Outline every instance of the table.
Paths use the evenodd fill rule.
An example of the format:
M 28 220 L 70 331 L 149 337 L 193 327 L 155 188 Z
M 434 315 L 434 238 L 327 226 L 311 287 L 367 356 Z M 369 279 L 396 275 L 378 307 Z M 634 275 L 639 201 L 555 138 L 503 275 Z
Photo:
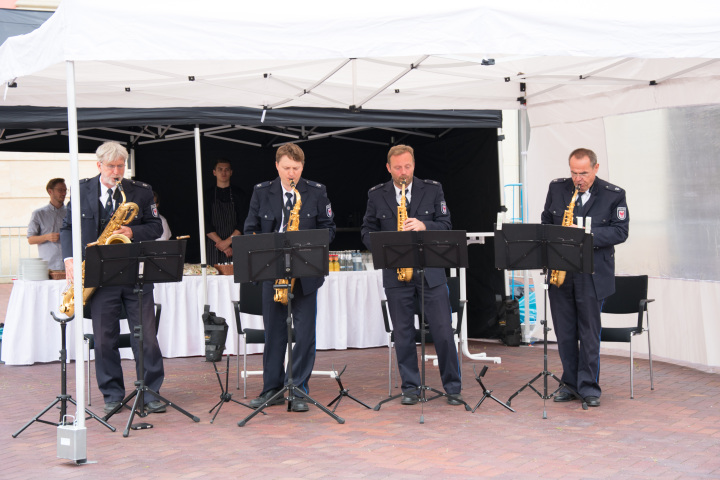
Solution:
M 350 272 L 331 272 L 318 294 L 317 349 L 340 349 L 384 346 L 387 341 L 380 304 L 381 300 L 385 298 L 380 270 Z M 3 335 L 2 360 L 9 365 L 28 365 L 59 360 L 60 328 L 48 313 L 58 310 L 62 291 L 65 287 L 65 280 L 29 281 L 15 280 L 10 296 Z M 154 291 L 155 302 L 163 305 L 158 337 L 163 357 L 205 356 L 203 323 L 201 317 L 204 308 L 201 276 L 185 276 L 182 282 L 157 284 Z M 239 285 L 235 284 L 232 276 L 208 276 L 208 302 L 213 312 L 227 320 L 229 329 L 225 352 L 236 354 L 239 349 L 234 313 L 231 301 L 239 299 Z M 74 328 L 77 323 L 73 321 L 68 324 L 67 340 L 68 358 L 75 359 Z M 243 327 L 262 328 L 262 317 L 242 314 Z M 262 346 L 248 345 L 248 353 L 261 352 Z M 83 320 L 84 333 L 92 330 L 90 319 Z M 122 358 L 132 358 L 131 349 L 121 349 Z M 128 332 L 126 322 L 122 322 L 122 333 Z

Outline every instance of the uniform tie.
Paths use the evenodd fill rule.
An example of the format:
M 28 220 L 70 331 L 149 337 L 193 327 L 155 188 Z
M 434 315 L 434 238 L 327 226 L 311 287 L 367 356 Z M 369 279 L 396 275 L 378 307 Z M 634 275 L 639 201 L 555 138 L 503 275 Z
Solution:
M 110 219 L 113 213 L 113 198 L 112 200 L 113 190 L 110 188 L 108 188 L 107 193 L 108 193 L 108 197 L 106 201 L 104 214 L 104 218 L 109 219 Z
M 286 210 L 290 211 L 291 210 L 293 206 L 293 202 L 292 200 L 293 198 L 293 194 L 289 192 L 286 192 L 285 195 L 287 198 L 287 200 L 285 204 Z

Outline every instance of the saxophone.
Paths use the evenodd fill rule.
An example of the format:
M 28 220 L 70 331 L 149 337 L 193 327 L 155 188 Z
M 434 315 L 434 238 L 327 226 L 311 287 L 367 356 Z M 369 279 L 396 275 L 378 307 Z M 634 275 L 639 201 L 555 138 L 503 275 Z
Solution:
M 405 187 L 406 181 L 402 179 L 401 186 L 401 195 L 400 204 L 397 209 L 398 224 L 397 229 L 399 231 L 404 231 L 404 224 L 408 217 L 407 213 Z M 413 273 L 413 268 L 397 268 L 398 281 L 407 282 L 411 281 Z
M 576 187 L 570 202 L 567 208 L 564 213 L 562 224 L 562 226 L 569 226 L 573 225 L 573 213 L 578 193 L 578 188 Z M 565 271 L 553 270 L 551 273 L 549 283 L 558 287 L 562 285 L 564 281 L 566 273 Z
M 97 240 L 88 244 L 87 246 L 116 244 L 123 243 L 131 243 L 130 239 L 126 236 L 121 234 L 113 234 L 113 232 L 122 226 L 128 224 L 137 216 L 139 209 L 138 204 L 131 202 L 126 202 L 126 197 L 120 181 L 116 184 L 122 196 L 122 203 L 120 204 L 107 225 Z M 69 317 L 74 315 L 74 287 L 71 282 L 66 288 L 62 296 L 61 304 L 59 311 Z M 96 288 L 83 288 L 83 305 L 86 305 L 88 300 L 94 292 Z M 85 263 L 83 260 L 82 269 L 82 281 L 84 284 Z
M 289 215 L 288 225 L 285 231 L 299 231 L 299 212 L 302 205 L 301 196 L 296 188 L 294 181 L 291 181 L 291 187 L 293 190 L 296 197 L 296 202 L 292 210 Z M 275 288 L 274 301 L 287 306 L 288 300 L 288 288 Z M 274 285 L 287 285 L 288 281 L 286 279 L 277 279 Z M 291 293 L 294 287 L 295 279 L 291 278 L 290 289 Z

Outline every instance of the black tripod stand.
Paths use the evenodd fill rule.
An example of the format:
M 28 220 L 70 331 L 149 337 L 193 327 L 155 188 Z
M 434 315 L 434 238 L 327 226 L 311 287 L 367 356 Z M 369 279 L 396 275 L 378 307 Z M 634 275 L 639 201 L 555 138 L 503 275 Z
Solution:
M 168 406 L 172 407 L 190 418 L 195 422 L 199 422 L 199 418 L 191 414 L 162 396 L 157 392 L 149 388 L 144 381 L 143 329 L 142 322 L 142 308 L 140 310 L 139 325 L 135 326 L 133 335 L 138 340 L 138 380 L 134 382 L 135 390 L 131 393 L 117 406 L 112 411 L 106 415 L 105 420 L 110 418 L 134 398 L 135 398 L 127 424 L 122 436 L 127 437 L 130 429 L 136 430 L 152 428 L 152 424 L 146 423 L 140 423 L 133 425 L 133 420 L 136 414 L 141 418 L 143 418 L 157 410 L 144 410 L 144 395 L 148 392 Z M 143 287 L 142 283 L 138 283 L 133 292 L 138 294 L 139 303 L 142 307 Z
M 339 405 L 343 397 L 347 397 L 356 402 L 369 409 L 372 408 L 356 398 L 350 394 L 348 389 L 344 387 L 341 380 L 341 376 L 347 368 L 347 365 L 345 365 L 342 371 L 338 373 L 334 371 L 334 365 L 333 368 L 333 372 L 335 372 L 335 378 L 338 384 L 340 390 L 338 395 L 326 406 L 331 407 L 336 401 L 337 403 L 331 412 L 334 412 Z
M 42 423 L 57 426 L 66 425 L 67 405 L 68 401 L 77 407 L 77 404 L 71 395 L 67 395 L 67 377 L 66 370 L 67 360 L 66 337 L 66 324 L 75 317 L 59 318 L 55 316 L 54 312 L 50 312 L 54 320 L 60 323 L 61 331 L 61 340 L 60 361 L 61 373 L 60 377 L 61 385 L 61 394 L 57 396 L 55 400 L 18 431 L 11 436 L 15 438 L 33 423 L 36 421 Z M 41 419 L 41 417 L 60 402 L 60 413 L 59 422 L 52 422 Z M 85 408 L 85 412 L 89 415 L 88 419 L 91 418 L 95 419 L 114 432 L 116 429 L 101 418 L 96 415 L 87 408 Z
M 286 324 L 287 328 L 287 384 L 256 410 L 237 424 L 241 427 L 254 417 L 287 393 L 288 408 L 290 412 L 293 400 L 300 399 L 311 403 L 341 424 L 345 421 L 308 395 L 295 385 L 293 376 L 292 313 L 292 301 L 293 297 L 291 285 L 292 278 L 297 278 L 328 275 L 329 265 L 328 249 L 329 235 L 327 229 L 240 236 L 233 237 L 233 253 L 240 258 L 235 261 L 236 268 L 234 270 L 235 282 L 240 283 L 259 281 L 267 281 L 282 278 L 286 279 L 286 284 L 277 284 L 274 288 L 286 290 L 287 308 Z M 276 247 L 269 249 L 268 244 Z
M 593 254 L 592 235 L 579 228 L 550 225 L 524 224 L 504 224 L 495 233 L 495 245 L 496 267 L 509 270 L 542 269 L 544 278 L 544 311 L 547 318 L 547 305 L 549 268 L 564 271 L 591 273 L 593 269 Z M 548 370 L 547 335 L 549 330 L 546 318 L 540 322 L 543 326 L 544 361 L 543 370 L 512 395 L 507 401 L 507 405 L 511 404 L 512 399 L 526 388 L 530 388 L 543 399 L 543 419 L 547 419 L 546 401 L 563 389 L 582 400 L 582 409 L 587 410 L 587 404 L 574 389 L 568 386 L 559 378 Z M 548 395 L 548 377 L 555 379 L 559 384 L 556 390 Z M 543 390 L 541 393 L 532 383 L 543 377 Z
M 443 397 L 447 397 L 447 394 L 426 385 L 425 352 L 425 337 L 427 326 L 425 319 L 425 267 L 452 268 L 466 268 L 468 264 L 466 231 L 414 231 L 412 232 L 374 232 L 370 234 L 372 247 L 373 262 L 376 268 L 414 268 L 414 275 L 420 275 L 420 310 L 421 378 L 419 389 L 419 399 L 422 408 L 420 423 L 424 424 L 424 403 Z M 404 394 L 401 393 L 383 400 L 374 407 L 375 412 L 379 410 L 383 404 L 400 397 Z M 470 406 L 462 400 L 457 400 L 464 404 L 467 411 L 471 410 Z M 427 397 L 427 391 L 435 392 L 435 396 Z
M 134 285 L 133 293 L 138 295 L 139 315 L 138 323 L 132 331 L 138 343 L 137 378 L 134 391 L 104 417 L 106 421 L 135 398 L 123 436 L 127 437 L 131 428 L 135 430 L 152 428 L 152 424 L 146 423 L 132 424 L 135 414 L 142 418 L 166 406 L 172 407 L 198 423 L 199 418 L 189 413 L 145 385 L 144 376 L 145 371 L 144 362 L 143 295 L 145 283 L 181 282 L 185 247 L 185 241 L 160 241 L 107 245 L 100 247 L 88 247 L 86 251 L 85 274 L 85 287 Z M 165 404 L 153 410 L 145 410 L 144 398 L 147 392 Z
M 211 414 L 217 407 L 217 410 L 210 422 L 212 424 L 219 413 L 224 403 L 233 402 L 248 408 L 252 408 L 251 406 L 233 399 L 233 394 L 229 392 L 228 386 L 229 382 L 229 367 L 230 355 L 226 355 L 226 368 L 224 372 L 219 371 L 217 367 L 217 362 L 221 360 L 227 338 L 228 329 L 228 325 L 225 319 L 217 316 L 214 312 L 210 312 L 210 306 L 205 304 L 205 311 L 202 316 L 204 325 L 206 361 L 212 362 L 217 379 L 221 389 L 220 399 L 209 411 Z M 225 373 L 225 385 L 223 385 L 221 377 L 222 373 Z
M 476 371 L 475 366 L 473 366 L 473 370 L 475 374 L 475 378 L 483 390 L 483 396 L 472 410 L 473 414 L 486 398 L 490 398 L 502 406 L 511 411 L 516 412 L 509 405 L 504 403 L 492 395 L 492 390 L 488 390 L 483 384 L 482 379 L 487 371 L 489 366 L 484 366 L 479 375 L 478 375 Z
M 211 414 L 217 407 L 217 410 L 212 418 L 210 422 L 212 424 L 219 413 L 224 403 L 233 402 L 248 408 L 253 409 L 250 405 L 243 403 L 232 398 L 233 394 L 229 392 L 228 388 L 229 378 L 229 363 L 230 355 L 226 355 L 225 385 L 223 385 L 221 378 L 222 371 L 221 373 L 216 366 L 217 362 L 213 361 L 213 366 L 221 389 L 220 400 L 216 403 L 214 407 L 209 410 Z M 267 413 L 261 412 L 265 415 Z

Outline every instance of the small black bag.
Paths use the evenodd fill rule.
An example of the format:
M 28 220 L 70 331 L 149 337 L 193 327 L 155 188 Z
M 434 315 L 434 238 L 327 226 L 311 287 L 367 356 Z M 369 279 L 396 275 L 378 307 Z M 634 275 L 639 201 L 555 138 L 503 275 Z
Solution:
M 501 339 L 506 346 L 520 346 L 522 339 L 522 332 L 520 322 L 519 304 L 517 299 L 507 299 L 500 303 L 498 314 L 498 322 L 500 329 Z
M 223 352 L 225 348 L 225 344 L 229 327 L 225 319 L 221 317 L 217 317 L 214 312 L 206 312 L 201 316 L 204 324 L 205 348 L 206 361 L 211 362 L 216 362 L 221 360 Z

